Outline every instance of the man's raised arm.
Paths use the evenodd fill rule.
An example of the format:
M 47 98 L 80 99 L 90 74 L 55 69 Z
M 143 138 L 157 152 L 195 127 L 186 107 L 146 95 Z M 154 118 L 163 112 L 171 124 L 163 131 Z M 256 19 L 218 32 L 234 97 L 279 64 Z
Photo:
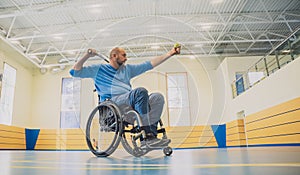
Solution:
M 154 68 L 155 67 L 162 63 L 174 55 L 179 54 L 180 54 L 180 52 L 181 46 L 179 44 L 175 44 L 173 48 L 167 53 L 163 55 L 159 56 L 156 57 L 151 60 L 151 64 Z
M 74 70 L 81 70 L 83 66 L 84 63 L 91 57 L 95 56 L 97 52 L 96 51 L 95 49 L 88 49 L 92 51 L 90 53 L 86 53 L 78 62 L 77 61 L 73 67 Z

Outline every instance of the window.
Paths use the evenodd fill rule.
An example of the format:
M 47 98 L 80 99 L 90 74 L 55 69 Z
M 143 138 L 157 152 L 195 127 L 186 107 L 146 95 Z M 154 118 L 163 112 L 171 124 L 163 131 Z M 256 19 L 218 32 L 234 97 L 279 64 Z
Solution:
M 254 84 L 258 82 L 265 77 L 264 74 L 264 72 L 248 72 L 248 76 L 249 82 L 250 87 L 254 85 Z
M 191 125 L 190 114 L 190 110 L 188 94 L 187 75 L 186 73 L 168 73 L 167 76 L 168 106 L 169 118 L 169 122 L 170 126 L 189 126 Z
M 244 86 L 244 82 L 243 73 L 236 73 L 236 83 L 235 81 L 236 85 L 236 92 L 237 94 L 235 95 L 238 95 L 245 91 Z
M 61 95 L 61 104 L 60 123 L 60 127 L 63 128 L 79 128 L 80 126 L 80 99 L 81 81 L 80 79 L 70 78 L 63 78 L 62 80 Z
M 0 110 L 0 123 L 2 124 L 11 125 L 12 123 L 13 104 L 14 96 L 14 92 L 16 80 L 16 69 L 9 65 L 5 63 L 4 64 L 3 76 L 1 75 L 0 74 L 1 82 L 1 86 L 0 84 L 1 89 Z

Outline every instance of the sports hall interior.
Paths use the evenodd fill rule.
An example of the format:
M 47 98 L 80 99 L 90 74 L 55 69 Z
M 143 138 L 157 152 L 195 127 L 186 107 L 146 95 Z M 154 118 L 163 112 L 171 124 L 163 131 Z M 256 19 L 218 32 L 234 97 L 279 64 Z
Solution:
M 296 0 L 185 0 L 147 0 L 143 1 L 133 0 L 100 1 L 94 0 L 1 0 L 0 5 L 0 131 L 0 169 L 2 175 L 32 174 L 175 174 L 300 174 L 300 1 Z M 150 93 L 159 92 L 163 94 L 166 102 L 161 118 L 174 151 L 171 156 L 165 156 L 161 150 L 154 150 L 141 157 L 135 157 L 124 151 L 121 144 L 113 154 L 108 157 L 96 157 L 90 152 L 86 142 L 85 128 L 88 117 L 99 102 L 92 79 L 77 79 L 70 76 L 69 72 L 72 67 L 86 52 L 90 48 L 94 48 L 103 55 L 108 55 L 112 47 L 121 47 L 126 50 L 128 57 L 127 64 L 137 64 L 167 52 L 176 43 L 181 43 L 181 54 L 174 56 L 154 69 L 131 80 L 132 88 L 145 87 Z M 88 61 L 86 65 L 105 63 L 101 58 L 96 56 Z

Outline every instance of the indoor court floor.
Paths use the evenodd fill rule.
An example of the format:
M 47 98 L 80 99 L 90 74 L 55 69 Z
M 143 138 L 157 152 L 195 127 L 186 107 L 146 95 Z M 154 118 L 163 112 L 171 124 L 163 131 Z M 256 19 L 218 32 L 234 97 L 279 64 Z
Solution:
M 118 150 L 109 157 L 103 158 L 98 158 L 88 151 L 15 151 L 9 150 L 0 152 L 0 175 L 18 175 L 22 174 L 35 175 L 39 174 L 44 175 L 81 175 L 85 174 L 90 175 L 97 174 L 106 175 L 110 174 L 117 175 L 133 175 L 137 174 L 148 175 L 188 175 L 197 174 L 248 175 L 260 174 L 281 175 L 300 175 L 300 146 L 282 147 L 256 147 L 216 148 L 194 149 L 175 149 L 170 157 L 165 157 L 161 150 L 155 150 L 140 158 L 133 157 L 124 151 Z

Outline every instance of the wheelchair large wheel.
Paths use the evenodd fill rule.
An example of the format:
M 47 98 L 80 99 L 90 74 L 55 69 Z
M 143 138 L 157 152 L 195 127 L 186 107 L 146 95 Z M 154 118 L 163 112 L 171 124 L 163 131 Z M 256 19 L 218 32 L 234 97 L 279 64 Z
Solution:
M 86 138 L 87 144 L 91 152 L 98 157 L 106 157 L 112 154 L 116 150 L 119 145 L 121 139 L 121 135 L 123 132 L 123 124 L 120 116 L 121 116 L 120 112 L 117 106 L 113 102 L 109 101 L 104 101 L 97 106 L 91 113 L 88 119 L 86 127 Z

